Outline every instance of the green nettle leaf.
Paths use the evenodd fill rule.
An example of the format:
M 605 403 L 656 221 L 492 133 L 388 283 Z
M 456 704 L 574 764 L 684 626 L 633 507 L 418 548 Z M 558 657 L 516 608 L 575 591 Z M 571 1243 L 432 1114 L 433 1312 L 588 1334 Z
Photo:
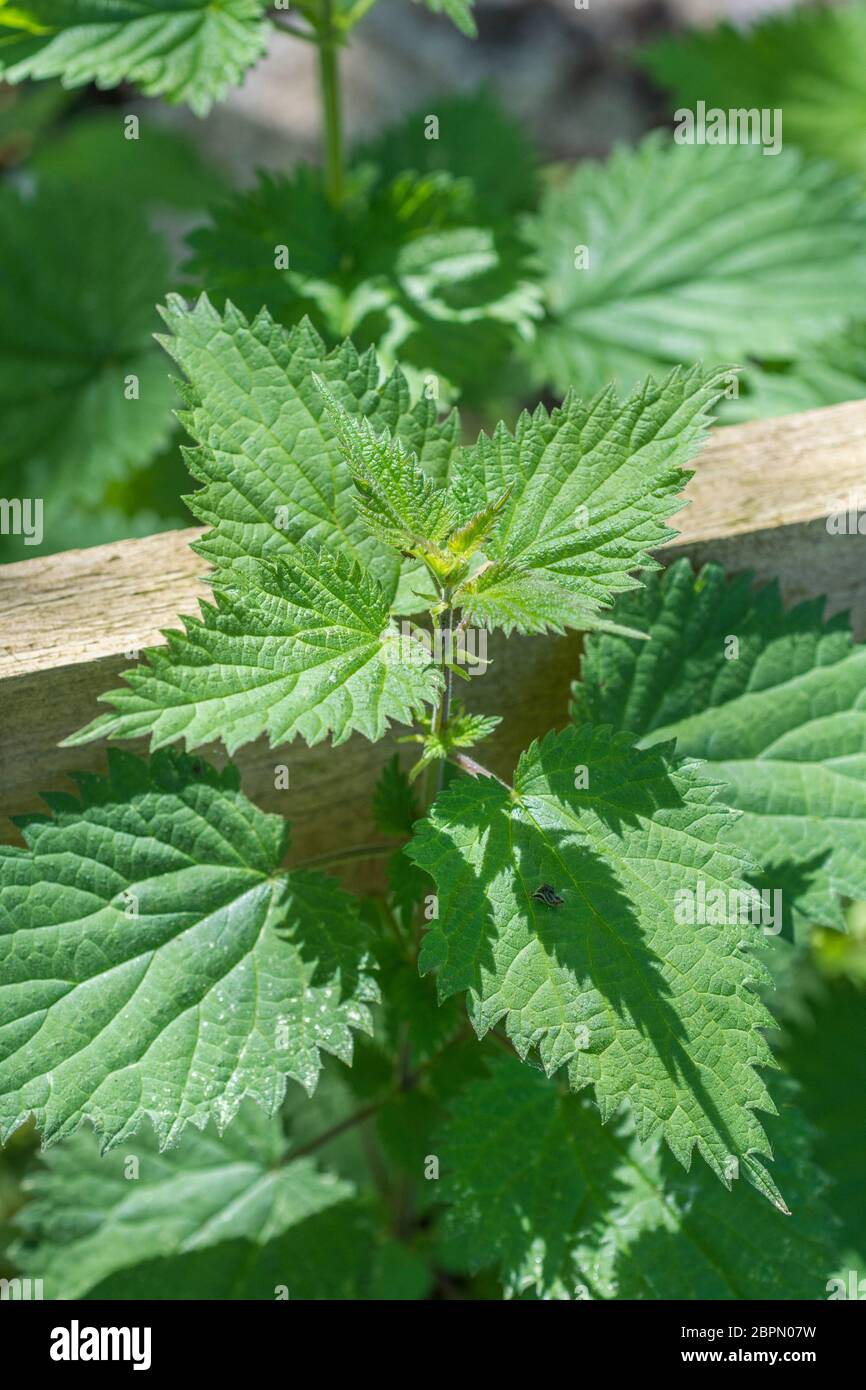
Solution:
M 109 1276 L 90 1291 L 87 1298 L 125 1301 L 232 1300 L 356 1300 L 368 1297 L 376 1254 L 369 1216 L 361 1201 L 346 1201 L 328 1207 L 264 1244 L 242 1239 L 229 1240 L 213 1247 L 153 1259 Z
M 725 423 L 783 415 L 838 404 L 866 396 L 866 321 L 860 320 L 814 346 L 805 349 L 781 370 L 770 370 L 754 367 L 749 370 L 746 391 L 738 399 L 724 403 L 723 418 Z
M 391 1047 L 397 1052 L 405 1044 L 412 1066 L 421 1066 L 445 1048 L 465 1023 L 465 1014 L 456 998 L 440 1003 L 431 977 L 420 977 L 414 964 L 395 946 L 382 952 L 381 981 L 384 1004 L 384 1030 Z M 465 1078 L 462 1061 L 458 1065 L 458 1086 Z M 396 1103 L 398 1107 L 408 1098 L 401 1094 Z M 407 865 L 421 876 L 419 871 L 406 859 Z
M 454 482 L 479 509 L 492 498 L 506 496 L 480 565 L 454 598 L 468 620 L 479 625 L 528 632 L 599 626 L 614 594 L 636 586 L 633 570 L 655 566 L 648 553 L 676 533 L 665 523 L 683 504 L 681 493 L 690 474 L 684 469 L 706 438 L 711 409 L 723 390 L 726 374 L 694 368 L 687 372 L 675 369 L 660 384 L 649 380 L 621 401 L 610 387 L 586 404 L 570 392 L 561 406 L 548 413 L 543 406 L 521 416 L 513 433 L 500 424 L 490 438 L 484 433 L 451 469 Z
M 744 877 L 756 867 L 727 834 L 733 813 L 717 804 L 715 787 L 689 761 L 673 759 L 668 749 L 636 750 L 628 736 L 586 726 L 550 735 L 520 757 L 513 791 L 492 778 L 459 779 L 438 799 L 406 852 L 435 879 L 439 915 L 427 928 L 419 963 L 422 971 L 435 970 L 441 999 L 465 990 L 473 1027 L 482 1037 L 501 1020 L 521 1058 L 535 1051 L 548 1075 L 564 1067 L 574 1091 L 591 1084 L 604 1121 L 627 1099 L 641 1140 L 660 1131 L 681 1163 L 688 1166 L 694 1146 L 725 1182 L 733 1157 L 752 1182 L 784 1211 L 784 1203 L 760 1159 L 771 1152 L 755 1111 L 774 1107 L 756 1067 L 771 1064 L 762 1029 L 771 1019 L 753 988 L 768 976 L 746 944 L 759 935 L 744 910 L 755 898 Z M 694 906 L 721 899 L 725 911 L 699 914 Z M 694 908 L 689 921 L 683 909 L 686 897 Z
M 80 508 L 103 502 L 107 486 L 142 468 L 164 447 L 175 427 L 170 411 L 177 397 L 152 334 L 157 323 L 153 305 L 164 291 L 169 265 L 163 242 L 148 229 L 140 212 L 125 202 L 77 189 L 74 193 L 48 185 L 27 199 L 8 185 L 0 193 L 0 245 L 4 262 L 16 271 L 0 280 L 0 403 L 4 421 L 0 457 L 5 494 L 46 498 L 44 528 L 49 537 L 55 519 L 60 525 L 71 503 Z
M 119 192 L 136 203 L 199 210 L 224 194 L 224 181 L 188 137 L 166 126 L 149 121 L 140 125 L 138 140 L 120 139 L 123 128 L 123 106 L 99 108 L 75 115 L 38 144 L 26 167 L 40 178 L 75 186 L 66 207 L 74 207 L 80 188 L 97 189 L 116 196 Z M 158 296 L 166 291 L 164 282 Z
M 446 540 L 457 524 L 457 513 L 447 490 L 436 485 L 422 469 L 417 459 L 398 438 L 393 440 L 388 434 L 378 434 L 369 420 L 353 420 L 317 375 L 315 381 L 325 401 L 331 423 L 358 494 L 356 506 L 370 531 L 389 546 L 406 554 L 423 555 L 430 547 Z
M 489 737 L 502 721 L 501 716 L 484 716 L 466 712 L 457 702 L 454 718 L 449 720 L 449 725 L 442 735 L 442 740 L 451 748 L 471 748 Z
M 541 291 L 529 273 L 526 248 L 505 218 L 493 222 L 475 197 L 471 183 L 441 169 L 422 174 L 404 170 L 385 180 L 369 165 L 352 174 L 348 199 L 336 209 L 328 198 L 320 172 L 302 167 L 288 177 L 261 174 L 258 185 L 212 210 L 212 226 L 196 230 L 189 239 L 194 253 L 187 269 L 210 295 L 229 299 L 251 316 L 265 304 L 278 321 L 293 326 L 307 316 L 331 344 L 349 335 L 361 347 L 375 345 L 382 362 L 441 377 L 439 385 L 481 392 L 521 338 L 530 338 L 541 309 Z
M 613 1150 L 611 1141 L 586 1101 L 574 1096 L 561 1096 L 556 1084 L 536 1070 L 504 1056 L 487 1063 L 486 1074 L 463 1088 L 454 1100 L 441 1135 L 434 1140 L 440 1160 L 440 1185 L 436 1194 L 447 1207 L 443 1233 L 450 1258 L 461 1267 L 476 1270 L 493 1265 L 508 1293 L 513 1293 L 534 1263 L 546 1291 L 550 1291 L 575 1239 L 575 1227 L 586 1205 L 595 1176 L 588 1164 L 606 1159 L 602 1192 L 608 1189 Z
M 453 700 L 447 727 L 443 729 L 426 728 L 425 732 L 404 737 L 400 742 L 414 742 L 421 745 L 422 751 L 419 759 L 409 775 L 412 782 L 431 763 L 448 759 L 454 751 L 472 748 L 490 736 L 502 721 L 499 716 L 485 716 L 467 712 L 460 700 Z
M 816 1129 L 815 1150 L 818 1161 L 833 1181 L 827 1199 L 842 1223 L 845 1247 L 866 1257 L 866 1192 L 862 1179 L 862 1136 L 866 1128 L 866 1053 L 862 1044 L 866 1030 L 866 989 L 843 979 L 820 982 L 806 1009 L 795 1019 L 786 1019 L 778 1055 L 802 1088 L 802 1109 Z
M 412 405 L 406 380 L 398 369 L 383 379 L 373 351 L 359 355 L 349 340 L 329 351 L 308 322 L 288 331 L 263 311 L 250 323 L 231 305 L 220 315 L 203 296 L 191 311 L 174 295 L 163 312 L 171 334 L 163 343 L 185 373 L 188 409 L 180 418 L 198 446 L 187 454 L 191 473 L 203 485 L 187 501 L 195 516 L 211 528 L 195 549 L 216 565 L 293 556 L 300 542 L 348 555 L 381 584 L 389 604 L 398 599 L 400 557 L 371 534 L 357 511 L 358 495 L 314 377 L 319 375 L 349 415 L 370 420 L 378 432 L 390 432 L 416 455 L 423 470 L 435 482 L 444 482 L 460 433 L 456 411 L 439 420 L 435 401 L 423 399 Z M 407 590 L 400 595 L 410 604 L 399 611 L 418 611 Z
M 245 569 L 225 568 L 211 582 L 217 605 L 202 604 L 202 619 L 186 617 L 184 632 L 167 632 L 167 646 L 146 650 L 144 663 L 123 674 L 128 686 L 100 697 L 114 708 L 65 741 L 70 746 L 103 737 L 128 739 L 150 734 L 154 749 L 182 738 L 189 750 L 220 738 L 231 752 L 265 733 L 274 747 L 301 737 L 312 746 L 330 734 L 337 745 L 357 731 L 374 741 L 382 737 L 393 719 L 410 725 L 442 688 L 442 675 L 426 646 L 394 625 L 383 589 L 349 557 L 299 545 L 290 558 L 250 563 Z
M 203 762 L 166 751 L 148 763 L 113 750 L 108 781 L 88 774 L 77 777 L 81 801 L 65 794 L 46 798 L 55 814 L 19 820 L 27 848 L 0 847 L 0 1132 L 4 1139 L 33 1114 L 46 1142 L 69 1135 L 87 1117 L 108 1148 L 124 1140 L 149 1115 L 161 1145 L 172 1145 L 190 1121 L 201 1129 L 211 1116 L 224 1129 L 247 1095 L 272 1114 L 282 1101 L 289 1076 L 313 1092 L 325 1050 L 350 1063 L 353 1028 L 370 1031 L 370 1005 L 379 995 L 366 966 L 366 936 L 353 902 L 332 880 L 310 872 L 277 873 L 289 841 L 286 822 L 258 811 L 239 791 L 235 768 L 218 773 Z
M 407 838 L 411 836 L 414 823 L 419 817 L 420 812 L 415 792 L 406 773 L 400 767 L 399 755 L 395 753 L 384 767 L 375 787 L 373 803 L 374 820 L 378 829 L 384 834 Z
M 43 1164 L 28 1181 L 29 1201 L 15 1222 L 22 1238 L 15 1253 L 25 1274 L 43 1279 L 47 1298 L 76 1300 L 113 1273 L 158 1258 L 217 1248 L 225 1241 L 244 1240 L 260 1247 L 325 1210 L 354 1196 L 353 1185 L 317 1168 L 310 1158 L 281 1163 L 287 1146 L 281 1123 L 247 1101 L 222 1139 L 209 1127 L 202 1133 L 189 1132 L 177 1148 L 161 1152 L 150 1126 L 143 1126 L 132 1144 L 101 1157 L 95 1136 L 83 1130 L 45 1153 Z
M 318 376 L 313 377 L 326 403 L 328 413 L 357 492 L 356 508 L 371 533 L 404 556 L 422 559 L 437 581 L 452 587 L 468 573 L 470 559 L 490 535 L 509 498 L 508 489 L 473 511 L 473 490 L 460 481 L 454 489 L 439 486 L 426 475 L 415 453 L 408 449 L 399 438 L 377 433 L 369 419 L 354 420 L 338 402 Z
M 866 291 L 866 205 L 854 180 L 842 179 L 828 164 L 806 164 L 794 149 L 765 158 L 759 146 L 676 145 L 671 133 L 656 133 L 634 150 L 618 149 L 606 164 L 583 164 L 544 195 L 538 216 L 526 218 L 526 230 L 541 264 L 550 318 L 528 350 L 536 379 L 564 392 L 571 386 L 586 394 L 613 380 L 625 389 L 647 373 L 698 360 L 790 359 L 804 347 L 840 329 L 850 317 L 852 304 Z
M 136 84 L 144 94 L 176 103 L 185 102 L 200 116 L 233 85 L 241 82 L 248 68 L 263 54 L 270 26 L 264 18 L 264 0 L 113 0 L 109 6 L 89 0 L 4 0 L 0 5 L 0 76 L 7 82 L 58 77 L 70 88 L 93 82 L 106 89 L 127 81 Z
M 441 171 L 456 179 L 469 181 L 475 193 L 476 204 L 493 223 L 531 209 L 537 201 L 538 156 L 522 125 L 503 109 L 492 91 L 484 88 L 466 93 L 453 93 L 437 98 L 432 114 L 429 101 L 353 152 L 356 165 L 375 165 L 383 182 L 389 182 L 408 169 L 424 176 Z M 432 138 L 431 114 L 436 117 L 436 138 Z
M 416 0 L 416 3 L 424 3 L 428 9 L 438 14 L 446 14 L 462 32 L 469 37 L 474 37 L 478 34 L 473 14 L 473 8 L 474 0 Z
M 640 56 L 658 84 L 671 91 L 680 105 L 693 107 L 702 99 L 708 108 L 779 108 L 783 111 L 785 141 L 798 145 L 809 154 L 828 158 L 861 173 L 866 171 L 866 132 L 862 115 L 866 98 L 866 73 L 862 59 L 866 35 L 866 4 L 855 3 L 841 7 L 808 7 L 794 9 L 744 29 L 725 24 L 716 29 L 663 38 Z
M 488 501 L 458 527 L 448 538 L 448 550 L 456 557 L 462 560 L 469 559 L 488 539 L 494 528 L 496 520 L 502 512 L 508 500 L 510 490 L 506 489 L 499 496 Z
M 685 1173 L 670 1159 L 659 1139 L 640 1143 L 624 1116 L 602 1126 L 594 1106 L 583 1098 L 561 1093 L 550 1079 L 504 1056 L 491 1063 L 486 1076 L 467 1085 L 453 1103 L 450 1118 L 436 1144 L 442 1167 L 438 1196 L 449 1205 L 444 1229 L 449 1255 L 471 1270 L 494 1265 L 512 1296 L 597 1299 L 814 1299 L 826 1297 L 827 1279 L 838 1265 L 838 1228 L 823 1199 L 827 1182 L 810 1158 L 809 1133 L 790 1101 L 788 1089 L 774 1088 L 783 1117 L 773 1122 L 773 1138 L 778 1140 L 777 1164 L 794 1216 L 782 1216 L 741 1181 L 726 1193 L 701 1165 Z
M 420 905 L 434 889 L 428 876 L 415 865 L 401 848 L 394 853 L 388 864 L 388 882 L 391 899 L 394 909 L 399 913 L 405 928 L 409 927 Z
M 373 802 L 374 823 L 382 833 L 406 841 L 412 837 L 414 823 L 419 819 L 420 809 L 411 777 L 400 768 L 399 755 L 395 754 L 384 767 L 375 787 Z M 419 903 L 432 889 L 429 879 L 404 853 L 402 846 L 388 860 L 388 878 L 392 902 L 407 926 Z M 417 972 L 410 970 L 410 974 L 417 980 Z M 402 969 L 408 968 L 403 960 Z
M 840 898 L 866 898 L 866 646 L 853 645 L 846 615 L 822 622 L 823 600 L 808 601 L 785 613 L 775 584 L 753 591 L 750 575 L 727 581 L 721 566 L 707 565 L 696 578 L 684 558 L 618 605 L 615 616 L 648 632 L 651 640 L 640 643 L 606 634 L 587 641 L 580 683 L 574 686 L 575 722 L 602 718 L 638 737 L 644 746 L 676 739 L 678 753 L 707 761 L 709 774 L 724 787 L 724 801 L 744 813 L 733 826 L 733 839 L 754 855 L 763 868 L 762 884 L 781 890 L 785 908 L 820 925 L 843 926 Z

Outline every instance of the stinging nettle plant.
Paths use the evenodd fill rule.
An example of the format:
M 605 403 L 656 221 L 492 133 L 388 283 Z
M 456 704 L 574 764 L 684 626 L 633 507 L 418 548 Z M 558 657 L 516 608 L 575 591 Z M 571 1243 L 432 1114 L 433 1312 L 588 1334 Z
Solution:
M 0 1117 L 6 1138 L 32 1113 L 46 1143 L 70 1136 L 82 1173 L 104 1161 L 76 1130 L 86 1118 L 109 1155 L 148 1119 L 166 1158 L 150 1158 L 149 1183 L 178 1182 L 199 1162 L 232 1164 L 232 1128 L 243 1124 L 253 1172 L 280 1143 L 274 1129 L 238 1117 L 251 1099 L 274 1115 L 290 1078 L 314 1096 L 326 1053 L 349 1065 L 361 1035 L 360 1108 L 336 1129 L 378 1118 L 398 1159 L 380 1200 L 399 1204 L 399 1231 L 416 1263 L 427 1241 L 431 1196 L 406 1198 L 406 1168 L 421 1188 L 432 1159 L 446 1209 L 433 1257 L 465 1270 L 494 1266 L 507 1291 L 534 1296 L 608 1296 L 643 1287 L 639 1244 L 697 1200 L 709 1227 L 704 1288 L 718 1292 L 716 1262 L 744 1287 L 719 1204 L 727 1200 L 760 1229 L 794 1209 L 791 1232 L 774 1228 L 761 1297 L 813 1293 L 833 1262 L 830 1218 L 815 1248 L 816 1179 L 788 1092 L 769 1082 L 760 929 L 753 914 L 683 922 L 676 908 L 684 893 L 751 901 L 762 872 L 752 853 L 775 842 L 772 819 L 778 783 L 809 758 L 856 796 L 862 788 L 829 765 L 828 746 L 862 725 L 862 656 L 836 622 L 808 653 L 787 641 L 785 615 L 745 585 L 728 600 L 713 569 L 696 583 L 685 561 L 657 582 L 649 553 L 663 542 L 728 371 L 676 370 L 621 400 L 609 389 L 586 404 L 573 396 L 463 446 L 456 417 L 411 396 L 399 369 L 383 375 L 372 352 L 326 348 L 313 329 L 173 299 L 166 308 L 167 347 L 181 367 L 196 491 L 189 504 L 209 528 L 196 548 L 212 565 L 213 600 L 129 672 L 106 712 L 68 742 L 151 736 L 152 758 L 111 752 L 109 778 L 79 777 L 79 797 L 48 797 L 51 813 L 21 822 L 27 847 L 0 850 L 4 1044 L 0 1075 Z M 390 763 L 374 794 L 377 823 L 391 839 L 390 891 L 384 899 L 355 899 L 319 866 L 291 865 L 288 824 L 249 803 L 231 766 L 219 773 L 193 750 L 219 738 L 231 752 L 264 733 L 273 743 L 383 737 L 392 722 L 417 724 L 415 766 Z M 468 625 L 511 633 L 594 632 L 571 726 L 534 742 L 506 782 L 479 761 L 497 718 L 466 713 L 452 693 Z M 307 1156 L 331 1138 L 328 1129 L 308 1142 L 290 1139 L 273 1178 L 268 1221 L 222 1233 L 256 1249 L 244 1297 L 273 1296 L 275 1265 L 295 1262 L 321 1221 L 352 1243 L 371 1206 Z M 701 709 L 712 724 L 753 729 L 754 762 L 733 788 L 749 833 L 719 794 L 731 771 L 702 766 Z M 837 836 L 831 830 L 836 787 L 826 786 L 826 897 L 861 890 L 864 807 Z M 24 1260 L 37 1271 L 60 1259 L 51 1179 L 74 1160 L 48 1158 L 44 1197 L 25 1210 Z M 178 1229 L 174 1268 L 148 1242 L 111 1297 L 176 1286 L 190 1254 Z M 732 664 L 695 613 L 706 591 L 711 612 L 736 606 L 747 658 Z M 370 1235 L 371 1260 L 349 1297 L 374 1296 L 386 1249 Z M 704 637 L 660 672 L 653 664 L 656 641 L 669 660 L 691 621 Z M 109 1275 L 121 1256 L 93 1233 L 94 1279 Z M 794 1116 L 781 1130 L 776 1180 L 765 1124 L 780 1108 Z M 768 740 L 790 740 L 790 762 L 761 764 L 761 720 Z M 213 1123 L 229 1145 L 188 1140 L 184 1130 Z M 805 693 L 823 709 L 821 734 L 802 716 Z M 804 824 L 821 815 L 820 790 L 800 808 Z M 631 1215 L 615 1250 L 601 1233 Z M 340 846 L 332 862 L 382 850 Z M 814 884 L 798 906 L 808 915 L 823 891 Z M 218 1242 L 228 1271 L 243 1254 Z M 431 630 L 448 635 L 439 665 Z M 204 1213 L 215 1200 L 200 1181 Z
M 166 300 L 162 344 L 178 367 L 192 514 L 207 528 L 194 546 L 213 597 L 143 657 L 70 745 L 108 739 L 108 775 L 78 775 L 78 795 L 47 794 L 48 812 L 19 819 L 24 846 L 0 846 L 0 1140 L 9 1145 L 32 1117 L 46 1147 L 17 1220 L 14 1263 L 58 1298 L 413 1298 L 500 1293 L 521 1298 L 820 1298 L 847 1251 L 795 1081 L 826 1043 L 770 1037 L 769 989 L 782 970 L 774 948 L 828 926 L 840 940 L 849 901 L 866 899 L 866 652 L 817 601 L 786 612 L 775 588 L 681 560 L 663 572 L 652 556 L 671 536 L 686 482 L 735 369 L 673 366 L 686 340 L 714 360 L 743 349 L 742 314 L 668 331 L 672 302 L 688 306 L 702 282 L 723 301 L 747 304 L 751 290 L 737 254 L 709 259 L 696 232 L 676 288 L 650 254 L 627 276 L 632 250 L 618 212 L 607 235 L 612 269 L 590 284 L 570 271 L 580 219 L 690 194 L 689 225 L 725 236 L 720 219 L 747 196 L 762 206 L 763 314 L 758 356 L 793 352 L 789 232 L 808 218 L 811 336 L 838 330 L 861 258 L 861 203 L 823 167 L 795 198 L 798 156 L 780 157 L 758 198 L 751 165 L 732 149 L 712 167 L 656 138 L 547 190 L 536 215 L 521 188 L 429 167 L 407 173 L 408 131 L 392 132 L 344 168 L 335 54 L 369 3 L 304 0 L 287 23 L 319 47 L 326 130 L 325 173 L 262 180 L 193 236 L 192 273 L 212 294 Z M 63 7 L 0 4 L 4 77 L 136 85 L 201 112 L 263 51 L 267 7 L 254 0 L 119 4 L 102 24 L 77 0 Z M 243 794 L 239 769 L 198 751 L 219 742 L 229 756 L 263 736 L 280 759 L 295 740 L 338 747 L 354 735 L 397 744 L 370 796 L 379 839 L 298 860 L 288 819 L 262 811 Z M 554 641 L 569 630 L 587 634 L 570 708 L 506 769 L 489 741 L 509 711 L 487 707 L 487 633 Z M 424 386 L 427 367 L 468 396 L 517 343 L 538 384 L 578 381 L 581 388 L 467 441 L 458 416 Z M 378 893 L 350 893 L 334 871 L 386 859 Z M 542 303 L 510 224 L 519 216 L 543 276 L 548 318 L 534 334 Z M 274 227 L 299 229 L 290 273 L 273 276 Z M 489 131 L 489 108 L 458 98 L 459 118 Z M 466 0 L 427 0 L 471 33 Z M 127 347 L 162 381 L 144 330 Z M 140 299 L 162 272 L 145 254 Z M 95 453 L 86 434 L 67 472 Z M 126 440 L 136 457 L 152 447 L 144 434 Z M 148 739 L 147 755 L 115 744 Z

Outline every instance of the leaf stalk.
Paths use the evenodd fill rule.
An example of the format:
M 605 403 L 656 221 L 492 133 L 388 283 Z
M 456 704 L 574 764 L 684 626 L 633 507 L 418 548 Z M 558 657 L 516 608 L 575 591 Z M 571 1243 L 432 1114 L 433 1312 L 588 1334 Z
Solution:
M 341 43 L 341 35 L 335 23 L 332 0 L 321 0 L 320 20 L 317 33 L 319 53 L 319 69 L 324 135 L 324 178 L 327 195 L 333 206 L 337 206 L 343 201 L 344 192 L 342 106 L 337 53 Z

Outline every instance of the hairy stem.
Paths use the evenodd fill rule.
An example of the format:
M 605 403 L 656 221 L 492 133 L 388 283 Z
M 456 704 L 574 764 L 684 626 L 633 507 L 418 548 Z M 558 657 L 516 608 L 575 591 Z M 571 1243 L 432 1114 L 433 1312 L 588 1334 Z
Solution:
M 343 200 L 343 152 L 341 106 L 337 51 L 339 44 L 339 35 L 334 23 L 333 0 L 321 0 L 321 13 L 318 33 L 320 85 L 324 134 L 325 187 L 331 203 L 336 206 Z
M 450 716 L 453 685 L 453 673 L 450 664 L 446 664 L 444 672 L 445 686 L 440 706 L 439 728 L 443 732 L 447 727 Z M 452 662 L 454 654 L 451 649 L 454 627 L 453 610 L 449 608 L 446 614 L 446 626 L 444 630 L 443 650 L 445 654 L 446 663 Z M 437 777 L 436 792 L 441 791 L 444 784 L 445 760 L 441 759 L 437 769 Z
M 422 786 L 422 811 L 426 815 L 438 793 L 442 789 L 444 773 L 444 758 L 434 763 L 429 764 L 425 770 Z M 444 670 L 444 688 L 433 716 L 431 732 L 435 734 L 442 734 L 447 728 L 451 707 L 453 680 L 453 674 L 446 663 Z M 442 648 L 447 663 L 452 654 L 450 648 L 454 626 L 454 614 L 449 602 L 441 618 L 444 625 Z M 444 594 L 447 603 L 451 594 Z
M 482 776 L 496 781 L 513 793 L 513 789 L 509 784 L 467 754 L 459 751 L 453 751 L 449 759 L 455 766 L 475 777 Z

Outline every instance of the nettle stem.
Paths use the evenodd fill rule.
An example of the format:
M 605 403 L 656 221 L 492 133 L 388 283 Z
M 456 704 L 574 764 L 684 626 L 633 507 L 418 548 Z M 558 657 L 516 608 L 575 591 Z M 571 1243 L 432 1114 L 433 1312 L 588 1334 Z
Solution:
M 475 777 L 482 777 L 497 781 L 513 794 L 514 790 L 506 781 L 465 753 L 458 751 L 453 751 L 450 756 L 449 761 L 460 769 Z
M 451 711 L 453 684 L 453 671 L 451 667 L 455 654 L 452 648 L 454 629 L 454 610 L 448 607 L 445 617 L 446 625 L 443 631 L 443 651 L 446 664 L 444 670 L 445 685 L 439 709 L 440 716 L 438 728 L 441 733 L 447 729 Z M 441 791 L 444 783 L 445 763 L 444 759 L 438 763 L 436 792 Z
M 448 664 L 452 657 L 451 646 L 454 630 L 454 611 L 450 605 L 450 594 L 446 592 L 443 597 L 448 605 L 441 616 L 443 640 L 441 646 L 445 662 L 444 671 L 444 688 L 434 713 L 431 725 L 431 732 L 440 735 L 446 730 L 451 710 L 453 679 L 453 674 Z M 443 785 L 445 760 L 442 759 L 428 765 L 425 771 L 422 784 L 422 811 L 426 815 Z M 432 620 L 435 628 L 436 618 Z
M 344 189 L 341 96 L 337 55 L 340 42 L 340 35 L 334 21 L 333 0 L 321 0 L 320 21 L 318 27 L 319 64 L 324 140 L 325 187 L 331 203 L 336 206 L 342 201 Z

